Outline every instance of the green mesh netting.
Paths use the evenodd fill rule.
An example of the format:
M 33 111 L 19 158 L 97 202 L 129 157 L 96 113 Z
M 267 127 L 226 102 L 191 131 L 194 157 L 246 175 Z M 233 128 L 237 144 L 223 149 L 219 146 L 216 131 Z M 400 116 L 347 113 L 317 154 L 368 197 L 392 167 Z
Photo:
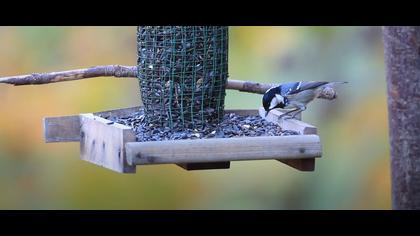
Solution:
M 164 126 L 174 127 L 197 128 L 206 123 L 219 123 L 223 118 L 225 94 L 225 89 L 228 73 L 228 27 L 224 26 L 139 26 L 137 30 L 139 79 L 142 101 L 144 106 L 146 122 Z

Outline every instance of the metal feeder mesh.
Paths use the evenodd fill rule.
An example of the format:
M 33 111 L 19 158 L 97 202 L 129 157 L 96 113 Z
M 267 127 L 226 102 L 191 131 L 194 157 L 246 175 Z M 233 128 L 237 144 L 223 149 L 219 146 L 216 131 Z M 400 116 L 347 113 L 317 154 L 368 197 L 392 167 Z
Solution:
M 137 31 L 138 53 L 138 75 L 142 100 L 145 111 L 145 119 L 147 123 L 174 128 L 198 128 L 207 123 L 219 123 L 223 120 L 224 111 L 225 89 L 228 73 L 228 26 L 138 26 Z

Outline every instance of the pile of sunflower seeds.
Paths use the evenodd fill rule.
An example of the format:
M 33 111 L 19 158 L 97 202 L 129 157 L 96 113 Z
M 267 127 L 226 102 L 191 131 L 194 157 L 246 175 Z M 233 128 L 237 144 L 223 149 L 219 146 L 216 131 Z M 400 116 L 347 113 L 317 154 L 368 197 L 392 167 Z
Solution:
M 242 116 L 232 113 L 225 114 L 222 123 L 218 125 L 205 125 L 199 129 L 174 128 L 164 127 L 158 127 L 153 124 L 147 124 L 144 120 L 144 114 L 143 110 L 140 110 L 127 116 L 117 117 L 102 117 L 111 121 L 131 127 L 135 131 L 138 142 L 151 141 L 176 140 L 189 139 L 216 138 L 246 137 L 265 136 L 275 136 L 298 135 L 298 132 L 289 130 L 281 130 L 280 126 L 265 120 L 258 116 Z

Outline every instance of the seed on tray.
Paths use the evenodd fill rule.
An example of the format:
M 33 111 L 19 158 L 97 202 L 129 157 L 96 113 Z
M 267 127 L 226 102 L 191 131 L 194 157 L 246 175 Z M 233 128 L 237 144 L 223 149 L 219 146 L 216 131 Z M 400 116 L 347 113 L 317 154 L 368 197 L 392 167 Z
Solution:
M 276 124 L 264 120 L 258 116 L 242 116 L 232 113 L 228 113 L 224 115 L 223 120 L 219 125 L 211 124 L 205 124 L 200 128 L 190 129 L 179 126 L 179 127 L 176 126 L 172 129 L 168 127 L 161 127 L 151 124 L 147 124 L 144 118 L 144 112 L 142 108 L 140 110 L 131 114 L 118 117 L 114 117 L 102 116 L 111 122 L 122 124 L 131 127 L 135 133 L 138 142 L 151 141 L 175 140 L 188 139 L 219 138 L 242 137 L 269 136 L 275 136 L 298 135 L 298 132 L 290 130 L 283 130 Z

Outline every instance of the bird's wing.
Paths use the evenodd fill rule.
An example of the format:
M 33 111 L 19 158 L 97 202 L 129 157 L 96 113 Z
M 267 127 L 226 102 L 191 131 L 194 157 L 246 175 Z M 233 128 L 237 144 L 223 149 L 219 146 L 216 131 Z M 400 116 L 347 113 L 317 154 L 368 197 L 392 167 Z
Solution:
M 292 90 L 287 94 L 293 94 L 298 93 L 302 91 L 311 89 L 315 89 L 319 87 L 329 83 L 330 82 L 322 81 L 306 81 L 304 82 L 298 82 L 296 86 L 296 89 Z
M 293 92 L 298 86 L 300 82 L 290 82 L 288 83 L 284 83 L 279 86 L 281 93 L 282 96 L 285 96 L 290 94 L 293 93 Z

